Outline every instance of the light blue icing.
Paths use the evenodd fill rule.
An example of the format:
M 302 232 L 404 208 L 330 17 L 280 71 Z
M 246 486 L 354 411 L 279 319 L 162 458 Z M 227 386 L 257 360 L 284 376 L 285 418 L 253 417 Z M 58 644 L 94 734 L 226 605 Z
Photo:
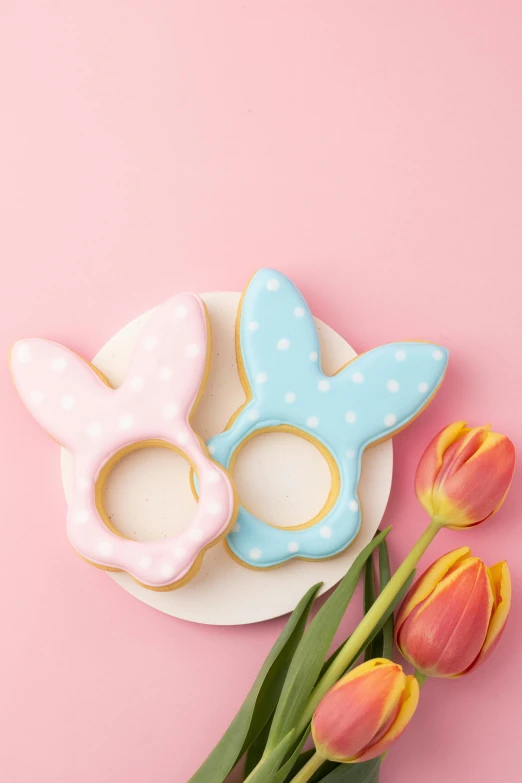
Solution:
M 235 451 L 248 436 L 258 430 L 283 424 L 289 425 L 311 435 L 325 446 L 337 464 L 340 476 L 340 490 L 334 505 L 324 518 L 304 529 L 282 529 L 269 525 L 240 506 L 237 522 L 227 541 L 232 552 L 246 564 L 257 567 L 275 566 L 295 557 L 314 559 L 330 557 L 344 550 L 354 539 L 360 529 L 361 517 L 357 493 L 362 453 L 369 444 L 389 436 L 403 427 L 422 410 L 441 382 L 448 360 L 447 350 L 434 344 L 407 342 L 384 345 L 359 356 L 334 376 L 327 376 L 321 371 L 319 340 L 313 318 L 305 301 L 294 285 L 282 273 L 263 268 L 255 274 L 243 297 L 239 328 L 241 359 L 253 397 L 236 417 L 229 429 L 211 439 L 207 445 L 214 459 L 227 468 Z

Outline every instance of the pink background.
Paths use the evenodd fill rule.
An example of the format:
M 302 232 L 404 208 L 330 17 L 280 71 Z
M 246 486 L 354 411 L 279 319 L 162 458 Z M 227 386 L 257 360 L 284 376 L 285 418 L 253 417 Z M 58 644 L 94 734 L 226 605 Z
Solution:
M 222 2 L 90 2 L 2 0 L 0 7 L 0 161 L 1 352 L 20 336 L 41 335 L 62 341 L 89 358 L 123 324 L 176 291 L 241 290 L 254 269 L 269 264 L 291 275 L 307 296 L 314 313 L 343 334 L 359 351 L 393 339 L 418 337 L 445 343 L 452 351 L 451 367 L 441 393 L 422 417 L 396 440 L 395 482 L 385 522 L 396 525 L 390 546 L 397 564 L 426 523 L 412 491 L 412 473 L 426 441 L 443 425 L 462 416 L 474 423 L 490 420 L 522 449 L 520 255 L 522 243 L 521 5 L 517 2 L 351 2 L 226 0 Z M 131 598 L 105 575 L 79 562 L 66 540 L 58 447 L 35 425 L 16 397 L 2 362 L 2 556 L 0 602 L 0 778 L 10 782 L 184 783 L 219 738 L 244 696 L 283 621 L 238 628 L 201 627 L 164 616 Z M 502 511 L 489 525 L 468 533 L 443 532 L 423 562 L 467 542 L 490 563 L 508 556 L 516 594 L 511 620 L 495 656 L 469 679 L 427 683 L 415 721 L 385 762 L 382 783 L 513 780 L 519 770 L 521 706 L 520 649 L 522 541 L 520 474 Z

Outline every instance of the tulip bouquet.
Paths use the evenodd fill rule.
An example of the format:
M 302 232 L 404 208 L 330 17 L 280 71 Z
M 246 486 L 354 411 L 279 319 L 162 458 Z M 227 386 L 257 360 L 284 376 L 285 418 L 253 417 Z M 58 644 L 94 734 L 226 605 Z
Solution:
M 386 540 L 390 529 L 379 532 L 353 563 L 349 571 L 307 627 L 307 620 L 320 584 L 313 586 L 298 604 L 266 660 L 249 694 L 224 736 L 189 783 L 223 783 L 233 768 L 244 763 L 244 783 L 377 783 L 380 766 L 389 748 L 405 729 L 416 711 L 421 687 L 427 677 L 457 677 L 469 673 L 490 655 L 502 634 L 510 609 L 511 585 L 506 561 L 489 567 L 465 546 L 441 557 L 413 584 L 416 564 L 441 528 L 472 528 L 494 514 L 504 502 L 514 471 L 515 455 L 513 445 L 506 436 L 491 432 L 489 427 L 468 428 L 464 421 L 448 425 L 428 446 L 418 466 L 415 483 L 417 497 L 431 519 L 428 526 L 399 568 L 391 575 Z M 365 616 L 346 641 L 328 657 L 333 638 L 363 572 Z M 405 659 L 414 666 L 414 674 L 406 675 L 400 665 L 392 661 L 394 640 Z M 311 733 L 315 748 L 303 750 Z M 374 557 L 378 557 L 378 581 L 374 576 Z M 402 602 L 395 623 L 393 612 Z

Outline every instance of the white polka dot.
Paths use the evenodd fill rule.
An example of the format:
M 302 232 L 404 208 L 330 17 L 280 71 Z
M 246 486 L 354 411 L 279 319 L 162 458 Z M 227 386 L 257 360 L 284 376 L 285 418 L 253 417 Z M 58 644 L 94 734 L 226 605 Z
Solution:
M 118 425 L 120 429 L 125 430 L 129 430 L 133 426 L 134 422 L 133 417 L 129 414 L 124 414 L 119 418 Z
M 389 392 L 395 393 L 399 391 L 400 386 L 398 382 L 399 381 L 393 380 L 395 379 L 391 379 L 387 382 L 386 386 Z
M 59 373 L 63 373 L 66 368 L 68 363 L 66 358 L 62 357 L 54 358 L 51 364 L 51 368 L 54 372 Z
M 260 417 L 260 413 L 257 409 L 253 408 L 254 409 L 249 410 L 248 415 L 249 419 L 253 421 L 257 421 Z
M 282 338 L 278 340 L 277 345 L 277 349 L 283 351 L 281 350 L 286 350 L 290 347 L 290 343 L 289 339 L 285 338 Z
M 163 408 L 162 412 L 164 417 L 168 419 L 174 418 L 179 411 L 179 406 L 174 402 L 168 402 Z
M 251 321 L 248 325 L 248 330 L 253 332 L 258 330 L 259 328 L 259 323 L 255 321 Z
M 418 391 L 421 393 L 426 393 L 428 390 L 428 384 L 425 382 L 421 382 L 418 386 Z
M 321 537 L 327 539 L 331 537 L 332 533 L 331 528 L 325 525 L 324 525 L 320 528 L 319 532 Z
M 113 552 L 114 548 L 112 544 L 108 542 L 101 542 L 98 546 L 98 552 L 103 556 L 110 556 Z
M 233 528 L 233 531 L 231 532 L 238 533 L 239 533 L 241 528 L 240 523 L 236 523 Z
M 198 542 L 202 540 L 203 538 L 203 531 L 198 528 L 192 528 L 188 530 L 188 535 L 191 540 Z
M 189 436 L 187 432 L 183 431 L 178 431 L 175 436 L 176 440 L 179 444 L 184 445 L 188 442 L 189 438 Z
M 139 376 L 134 376 L 130 382 L 130 386 L 133 392 L 139 392 L 144 386 L 145 381 L 144 381 L 143 377 Z
M 356 422 L 357 416 L 355 412 L 356 411 L 347 411 L 345 415 L 345 421 L 350 424 L 352 424 Z
M 190 358 L 194 358 L 198 356 L 200 352 L 200 346 L 197 344 L 193 343 L 186 346 L 185 351 L 186 356 Z
M 280 284 L 278 280 L 274 278 L 268 280 L 266 285 L 267 289 L 274 292 L 278 290 L 280 286 Z
M 324 392 L 328 391 L 330 388 L 330 382 L 327 380 L 323 379 L 318 382 L 318 387 L 319 391 Z
M 139 567 L 143 569 L 148 569 L 152 564 L 152 560 L 151 558 L 147 556 L 142 556 L 144 557 L 141 557 L 138 563 Z
M 210 445 L 207 447 L 208 449 L 209 454 L 214 455 L 216 450 L 215 446 L 214 445 Z
M 60 401 L 60 405 L 64 410 L 68 411 L 72 409 L 76 403 L 75 397 L 69 394 L 63 396 Z
M 178 546 L 173 549 L 173 554 L 177 559 L 181 559 L 182 558 L 186 555 L 186 551 L 183 547 L 179 546 Z
M 346 457 L 349 459 L 354 459 L 356 455 L 356 451 L 353 449 L 347 449 L 345 453 L 346 453 Z
M 205 475 L 206 479 L 211 483 L 219 483 L 221 479 L 221 475 L 218 470 L 210 470 L 212 471 L 208 471 Z
M 157 337 L 155 336 L 149 336 L 144 339 L 144 346 L 145 350 L 150 351 L 157 347 L 159 341 Z
M 249 555 L 252 560 L 259 560 L 262 556 L 262 552 L 259 548 L 255 548 L 250 550 Z
M 293 392 L 287 392 L 284 397 L 285 402 L 287 403 L 291 403 L 295 402 L 296 398 L 296 394 Z
M 305 311 L 303 307 L 302 307 L 299 306 L 294 309 L 294 316 L 298 318 L 300 318 L 304 317 L 305 313 Z
M 297 541 L 290 541 L 288 545 L 288 551 L 291 553 L 295 553 L 299 551 L 299 545 Z
M 82 510 L 77 511 L 75 515 L 75 522 L 78 524 L 84 524 L 88 521 L 90 516 L 89 512 L 85 509 L 80 509 Z
M 166 381 L 170 380 L 173 374 L 173 372 L 172 368 L 165 366 L 159 369 L 159 376 L 160 380 L 165 381 Z
M 93 438 L 97 438 L 101 435 L 102 431 L 101 423 L 97 422 L 90 422 L 86 430 L 89 437 Z
M 313 351 L 309 353 L 309 357 L 310 361 L 314 362 L 318 361 L 318 353 L 315 351 Z
M 308 427 L 313 429 L 317 427 L 319 423 L 319 418 L 315 416 L 311 416 L 306 419 L 306 424 Z
M 87 478 L 83 477 L 78 480 L 77 484 L 78 488 L 83 490 L 88 488 L 89 486 L 89 482 Z
M 266 372 L 261 372 L 257 374 L 255 378 L 256 382 L 262 384 L 267 382 L 268 376 Z
M 26 343 L 19 343 L 16 348 L 16 354 L 17 360 L 21 363 L 27 363 L 31 361 L 32 357 L 29 345 Z
M 384 423 L 386 427 L 392 427 L 396 424 L 397 418 L 395 414 L 390 413 L 386 415 L 384 419 Z
M 214 501 L 210 501 L 212 502 L 207 503 L 205 508 L 207 513 L 216 516 L 214 515 L 219 515 L 222 511 L 222 505 L 219 503 Z
M 443 358 L 443 352 L 440 350 L 437 349 L 433 351 L 432 355 L 433 359 L 437 361 L 441 361 Z
M 357 501 L 355 500 L 351 500 L 348 505 L 349 509 L 353 512 L 357 512 L 359 509 L 359 505 Z
M 38 390 L 32 390 L 29 395 L 29 396 L 33 403 L 34 403 L 38 404 L 42 402 L 44 398 L 44 395 L 42 391 Z
M 405 360 L 406 356 L 406 351 L 401 349 L 395 352 L 395 359 L 399 362 L 401 362 Z
M 175 572 L 175 568 L 170 564 L 165 564 L 167 565 L 162 566 L 160 570 L 160 573 L 162 577 L 166 579 L 170 579 L 174 576 Z
M 361 384 L 364 383 L 364 377 L 363 373 L 359 372 L 356 372 L 351 375 L 351 379 L 353 383 L 357 384 Z
M 181 319 L 185 318 L 188 313 L 188 309 L 186 306 L 182 305 L 175 308 L 175 316 L 180 319 Z

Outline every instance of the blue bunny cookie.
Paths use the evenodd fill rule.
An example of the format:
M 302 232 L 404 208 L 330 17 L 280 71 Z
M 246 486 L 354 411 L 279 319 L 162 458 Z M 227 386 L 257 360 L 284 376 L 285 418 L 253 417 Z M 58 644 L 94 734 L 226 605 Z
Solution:
M 247 440 L 262 432 L 277 430 L 289 431 L 309 439 L 327 457 L 332 475 L 332 488 L 328 501 L 318 517 L 299 527 L 282 528 L 266 523 L 241 506 L 235 527 L 226 540 L 232 554 L 245 566 L 268 569 L 296 557 L 313 560 L 327 558 L 342 552 L 356 537 L 361 523 L 360 503 L 357 494 L 362 454 L 365 448 L 398 432 L 420 413 L 438 389 L 446 369 L 448 354 L 444 347 L 420 342 L 393 343 L 379 347 L 357 357 L 333 376 L 326 376 L 321 369 L 319 339 L 310 310 L 297 288 L 282 273 L 263 268 L 254 275 L 242 297 L 237 319 L 236 346 L 239 370 L 248 400 L 236 413 L 225 431 L 212 438 L 208 444 L 211 455 L 226 469 L 233 469 L 235 456 Z

